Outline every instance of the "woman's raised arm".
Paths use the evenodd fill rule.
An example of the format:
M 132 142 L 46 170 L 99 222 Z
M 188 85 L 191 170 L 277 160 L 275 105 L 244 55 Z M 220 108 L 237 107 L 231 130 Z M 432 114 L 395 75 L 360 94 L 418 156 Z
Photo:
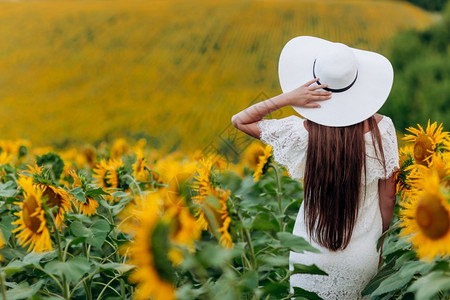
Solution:
M 282 107 L 289 105 L 301 107 L 318 108 L 321 106 L 315 101 L 321 101 L 331 99 L 331 92 L 321 91 L 317 91 L 319 89 L 327 87 L 327 85 L 316 85 L 312 86 L 310 85 L 319 80 L 319 77 L 291 91 L 292 92 L 283 93 L 274 97 L 255 104 L 232 116 L 231 121 L 234 126 L 238 129 L 255 138 L 260 139 L 260 131 L 257 124 L 264 116 Z

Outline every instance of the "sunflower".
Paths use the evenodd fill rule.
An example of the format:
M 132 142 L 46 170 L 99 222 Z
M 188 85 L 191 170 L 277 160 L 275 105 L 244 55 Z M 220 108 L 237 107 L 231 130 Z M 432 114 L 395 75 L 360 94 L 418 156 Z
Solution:
M 89 216 L 94 215 L 99 205 L 97 201 L 94 199 L 90 197 L 86 197 L 84 202 L 77 200 L 74 201 L 74 204 L 83 215 Z M 72 185 L 73 188 L 78 187 L 83 189 L 85 185 L 84 181 L 85 179 L 84 178 L 80 178 L 73 168 L 69 173 L 71 177 L 72 177 L 74 181 Z
M 3 248 L 5 246 L 5 242 L 2 231 L 0 229 L 0 248 Z M 3 258 L 0 254 L 0 262 Z
M 154 169 L 158 170 L 160 176 L 162 177 L 164 184 L 168 184 L 173 178 L 179 176 L 179 174 L 185 174 L 190 177 L 195 173 L 197 166 L 197 162 L 190 159 L 179 152 L 174 152 L 165 157 L 160 159 L 155 163 L 155 167 Z
M 406 182 L 410 172 L 409 167 L 414 164 L 413 153 L 413 148 L 410 144 L 399 149 L 399 162 L 400 168 L 395 171 L 396 192 L 401 194 L 401 198 L 403 201 L 406 197 L 406 194 L 409 190 L 409 186 Z
M 217 239 L 222 246 L 228 248 L 233 248 L 232 238 L 230 234 L 229 229 L 231 222 L 231 217 L 229 216 L 228 209 L 227 201 L 230 194 L 230 190 L 224 190 L 218 187 L 214 188 L 216 189 L 211 189 L 205 197 L 204 201 L 199 205 L 199 209 L 202 213 L 205 222 L 209 230 Z
M 136 161 L 133 165 L 133 175 L 137 181 L 141 182 L 145 182 L 149 180 L 148 175 L 149 175 L 146 169 L 147 168 L 147 162 L 144 156 L 144 151 L 140 148 L 139 147 L 136 151 Z
M 428 176 L 423 177 L 420 186 L 421 190 L 416 197 L 411 198 L 408 202 L 403 204 L 403 208 L 400 212 L 400 217 L 403 222 L 401 225 L 403 229 L 401 233 L 402 236 L 407 236 L 416 250 L 419 257 L 423 259 L 431 260 L 438 255 L 443 256 L 450 255 L 450 204 L 448 201 L 448 189 L 444 191 L 438 172 L 435 170 Z
M 120 159 L 116 160 L 110 160 L 108 163 L 108 171 L 106 175 L 106 180 L 111 184 L 111 188 L 124 188 L 119 184 L 120 178 L 120 173 L 121 173 L 124 166 L 123 161 Z
M 250 144 L 245 150 L 243 155 L 242 162 L 247 166 L 252 169 L 255 169 L 257 166 L 259 161 L 259 157 L 263 155 L 264 155 L 264 148 L 260 141 L 255 141 Z
M 107 189 L 113 187 L 112 184 L 108 181 L 108 177 L 107 176 L 109 171 L 109 167 L 107 162 L 105 160 L 101 160 L 96 166 L 93 171 L 94 172 L 93 176 L 95 179 L 94 184 L 95 184 L 100 187 Z
M 12 154 L 11 154 L 6 151 L 1 151 L 0 158 L 0 165 L 4 165 L 8 164 L 12 162 L 13 158 Z
M 169 206 L 165 211 L 163 219 L 166 219 L 168 224 L 170 221 L 171 242 L 173 245 L 186 247 L 189 251 L 193 252 L 195 249 L 194 241 L 199 240 L 201 233 L 201 229 L 196 222 L 196 219 L 191 214 L 187 206 L 181 205 L 182 201 L 178 201 L 178 205 L 173 205 L 173 200 L 169 200 Z M 174 265 L 179 265 L 183 258 L 182 252 L 177 248 L 171 247 L 168 254 L 168 257 Z
M 129 247 L 130 263 L 137 267 L 129 276 L 129 280 L 137 284 L 137 289 L 135 295 L 137 299 L 146 299 L 151 298 L 157 300 L 161 299 L 168 300 L 175 299 L 175 288 L 173 284 L 173 277 L 172 266 L 168 258 L 168 251 L 167 225 L 159 219 L 160 213 L 159 206 L 154 197 L 147 197 L 142 203 L 142 209 L 135 214 L 138 219 L 138 224 L 136 224 L 134 239 Z
M 55 214 L 55 221 L 57 226 L 60 227 L 64 219 L 65 213 L 68 213 L 71 209 L 71 195 L 67 191 L 62 188 L 57 187 L 41 183 L 37 185 L 42 189 L 43 193 L 42 195 L 46 200 L 45 202 L 47 207 L 50 208 L 57 207 Z
M 91 216 L 95 214 L 99 206 L 98 202 L 94 199 L 90 197 L 86 197 L 85 202 L 82 202 L 76 201 L 76 204 L 75 204 L 78 208 L 79 212 L 87 216 Z
M 217 210 L 220 215 L 219 226 L 218 231 L 221 235 L 219 241 L 221 245 L 227 248 L 233 248 L 232 238 L 230 234 L 229 229 L 231 222 L 231 218 L 228 213 L 227 201 L 230 195 L 230 190 L 225 191 L 221 189 L 217 188 L 213 191 L 213 195 L 219 200 L 220 205 L 220 209 Z
M 49 230 L 47 226 L 47 222 L 45 218 L 45 213 L 42 207 L 42 191 L 37 187 L 33 185 L 33 179 L 30 177 L 20 176 L 17 183 L 24 189 L 24 202 L 14 202 L 19 206 L 21 211 L 14 213 L 19 219 L 11 223 L 19 226 L 12 231 L 14 233 L 19 232 L 17 236 L 20 245 L 25 246 L 29 245 L 28 251 L 38 252 L 51 251 L 52 247 Z
M 443 132 L 443 127 L 442 123 L 438 126 L 436 121 L 431 125 L 429 119 L 426 130 L 417 123 L 418 129 L 411 127 L 406 129 L 413 134 L 406 134 L 403 139 L 410 142 L 414 142 L 414 159 L 417 164 L 421 164 L 427 166 L 429 165 L 432 154 L 440 151 L 443 145 L 444 141 L 448 139 L 449 135 L 448 132 Z
M 264 148 L 264 153 L 258 157 L 258 163 L 255 171 L 253 175 L 254 179 L 255 182 L 259 181 L 261 176 L 262 175 L 266 172 L 272 156 L 272 146 L 268 145 Z
M 424 178 L 431 176 L 432 172 L 436 172 L 439 179 L 444 188 L 450 189 L 450 164 L 447 162 L 450 162 L 450 157 L 449 153 L 445 153 L 441 154 L 433 154 L 430 159 L 430 167 L 415 164 L 410 166 L 406 168 L 408 175 L 406 180 L 406 184 L 409 188 L 404 190 L 402 195 L 404 201 L 416 197 L 420 194 L 424 187 Z
M 123 190 L 128 190 L 128 185 L 124 183 L 121 179 L 121 175 L 126 172 L 122 160 L 120 159 L 116 160 L 115 159 L 107 161 L 103 160 L 98 164 L 94 170 L 93 176 L 95 179 L 94 184 L 105 189 L 108 193 L 120 187 Z M 111 195 L 106 195 L 105 197 L 108 202 L 112 202 L 115 198 Z
M 191 198 L 195 204 L 201 205 L 205 201 L 205 197 L 213 190 L 211 176 L 212 172 L 211 171 L 213 163 L 211 159 L 204 158 L 199 161 L 199 165 L 196 170 L 196 176 L 194 176 L 194 182 L 192 185 L 193 190 L 198 194 Z M 206 230 L 208 227 L 208 223 L 205 218 L 205 214 L 201 208 L 197 207 L 195 210 L 195 214 L 197 221 L 199 225 L 202 230 Z
M 114 159 L 118 159 L 122 157 L 123 155 L 128 153 L 130 149 L 130 148 L 125 139 L 123 138 L 119 138 L 114 141 L 111 151 L 111 158 Z
M 77 156 L 77 158 L 76 160 L 80 167 L 82 164 L 80 163 L 85 161 L 92 169 L 95 165 L 97 160 L 95 148 L 88 146 L 81 148 L 81 153 L 82 157 Z

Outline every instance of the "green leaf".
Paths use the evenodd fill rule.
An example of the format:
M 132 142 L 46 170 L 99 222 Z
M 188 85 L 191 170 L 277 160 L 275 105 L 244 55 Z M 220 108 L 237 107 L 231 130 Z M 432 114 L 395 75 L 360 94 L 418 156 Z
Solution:
M 424 300 L 431 299 L 440 292 L 443 292 L 446 296 L 450 290 L 450 274 L 445 272 L 438 271 L 432 272 L 420 278 L 415 282 L 411 286 L 408 290 L 415 292 L 416 300 Z
M 89 217 L 85 215 L 81 214 L 69 214 L 64 218 L 71 220 L 77 220 L 81 222 L 88 223 L 88 224 L 92 223 L 92 218 Z
M 115 203 L 111 205 L 103 199 L 98 201 L 104 207 L 110 210 L 114 216 L 121 212 L 127 203 L 128 203 L 133 199 L 130 197 L 126 197 L 128 198 L 124 198 L 120 199 L 120 201 Z
M 82 188 L 78 187 L 77 187 L 73 189 L 72 188 L 71 192 L 74 197 L 79 201 L 85 203 L 86 201 L 85 194 Z
M 66 240 L 71 246 L 75 246 L 80 244 L 84 242 L 86 242 L 87 238 L 83 236 L 81 237 L 77 237 L 70 239 L 72 238 L 66 238 Z
M 86 242 L 94 247 L 101 248 L 105 240 L 107 235 L 110 231 L 110 226 L 108 222 L 102 219 L 101 219 L 94 222 L 90 227 L 86 227 L 85 225 L 78 221 L 74 221 L 70 226 L 70 228 L 74 235 L 78 237 L 87 237 Z
M 381 282 L 379 286 L 371 295 L 376 296 L 382 295 L 392 291 L 399 290 L 403 289 L 413 278 L 417 274 L 425 274 L 431 270 L 434 264 L 430 263 L 425 263 L 421 261 L 406 261 L 401 267 L 398 272 L 393 275 L 389 277 L 389 280 L 385 280 Z
M 266 255 L 258 257 L 258 261 L 271 266 L 278 267 L 286 266 L 289 264 L 289 260 L 287 256 L 277 256 Z
M 312 265 L 295 264 L 293 264 L 294 269 L 292 274 L 310 274 L 325 275 L 329 275 L 314 264 Z
M 126 273 L 136 267 L 134 265 L 118 263 L 107 263 L 103 264 L 95 263 L 100 270 L 107 270 L 116 271 L 122 274 Z
M 68 281 L 77 281 L 81 279 L 85 274 L 90 272 L 91 266 L 90 262 L 86 258 L 82 257 L 75 257 L 70 260 L 65 262 L 57 261 L 51 261 L 45 265 L 45 271 L 53 275 L 59 276 L 61 279 L 64 274 Z
M 292 234 L 288 232 L 279 232 L 276 234 L 281 244 L 281 246 L 285 247 L 291 250 L 292 251 L 299 253 L 303 253 L 304 251 L 308 251 L 316 253 L 320 253 L 321 252 L 317 249 L 313 247 L 303 238 Z
M 121 191 L 115 191 L 117 192 L 113 192 L 112 194 L 114 198 L 121 198 L 126 197 L 130 195 L 130 193 L 128 193 Z
M 42 166 L 46 169 L 52 172 L 53 177 L 51 178 L 54 180 L 60 178 L 64 168 L 64 162 L 60 157 L 59 155 L 55 153 L 50 152 L 48 153 L 43 155 L 36 158 L 36 162 L 38 166 Z
M 42 259 L 50 260 L 56 257 L 56 254 L 53 250 L 52 252 L 48 252 L 40 253 L 31 252 L 28 254 L 21 260 L 18 259 L 10 262 L 7 266 L 4 267 L 6 274 L 10 276 L 18 272 L 22 272 L 25 269 L 29 267 L 33 267 L 38 266 Z
M 281 294 L 285 292 L 287 288 L 287 286 L 279 283 L 277 282 L 270 282 L 270 283 L 264 286 L 264 291 L 268 294 L 280 295 Z
M 52 252 L 47 252 L 39 253 L 31 252 L 25 256 L 22 260 L 25 263 L 33 265 L 38 265 L 43 259 L 50 260 L 51 260 L 57 256 L 56 252 L 54 251 L 50 251 Z
M 101 195 L 110 195 L 110 194 L 106 192 L 101 188 L 91 188 L 93 189 L 88 189 L 86 192 L 86 196 L 91 197 L 93 197 Z
M 5 183 L 0 183 L 0 197 L 4 197 L 7 198 L 16 196 L 19 192 L 16 187 L 14 181 L 8 181 Z
M 394 275 L 390 276 L 388 280 L 386 280 L 382 281 L 376 290 L 370 295 L 374 296 L 379 296 L 395 290 L 400 290 L 412 279 L 412 275 L 411 277 L 405 277 L 399 276 L 398 272 Z
M 362 296 L 368 295 L 370 294 L 377 289 L 380 284 L 385 280 L 389 279 L 392 274 L 397 272 L 398 271 L 392 268 L 395 264 L 395 260 L 392 260 L 380 270 L 378 272 L 375 276 L 366 286 L 362 292 Z
M 277 228 L 277 225 L 272 222 L 273 220 L 270 215 L 270 214 L 262 212 L 262 213 L 257 214 L 255 218 L 253 220 L 251 227 L 252 229 L 266 231 L 273 230 Z
M 11 224 L 14 220 L 11 215 L 4 215 L 6 216 L 2 216 L 0 223 L 0 229 L 2 232 L 4 241 L 7 242 L 9 239 L 11 235 L 12 230 L 16 227 L 15 226 Z
M 206 267 L 220 267 L 230 262 L 231 260 L 242 252 L 242 249 L 234 248 L 236 249 L 227 249 L 211 243 L 202 243 L 200 248 L 198 252 L 200 262 Z
M 15 273 L 23 271 L 29 264 L 25 263 L 20 260 L 17 260 L 10 262 L 8 265 L 4 267 L 4 270 L 7 275 L 10 276 L 14 275 Z
M 384 247 L 383 256 L 386 256 L 394 253 L 398 251 L 409 251 L 411 248 L 411 243 L 406 240 L 407 239 L 402 238 L 398 238 L 398 240 L 394 242 L 390 243 L 389 242 L 389 247 Z M 386 240 L 385 243 L 386 245 Z
M 243 274 L 241 278 L 240 285 L 245 289 L 251 291 L 257 288 L 258 286 L 258 274 L 256 270 L 252 270 Z
M 22 282 L 15 286 L 11 289 L 6 292 L 6 299 L 11 300 L 25 299 L 29 299 L 39 291 L 44 282 L 45 281 L 41 280 L 31 286 L 26 282 Z
M 308 291 L 298 287 L 294 287 L 294 293 L 293 297 L 295 297 L 295 299 L 300 299 L 304 298 L 312 300 L 321 300 L 323 299 L 316 294 L 316 293 Z
M 176 293 L 176 299 L 183 300 L 199 299 L 198 298 L 199 296 L 205 293 L 206 293 L 205 289 L 202 285 L 201 287 L 196 289 L 192 284 L 189 283 L 177 288 Z

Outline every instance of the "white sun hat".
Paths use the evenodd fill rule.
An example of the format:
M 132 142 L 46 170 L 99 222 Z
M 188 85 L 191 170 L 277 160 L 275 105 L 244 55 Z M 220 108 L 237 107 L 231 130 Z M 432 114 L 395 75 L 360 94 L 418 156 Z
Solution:
M 320 101 L 320 108 L 306 108 L 293 106 L 295 111 L 305 118 L 322 125 L 337 127 L 349 126 L 361 122 L 374 114 L 382 107 L 390 92 L 393 81 L 393 68 L 388 59 L 378 53 L 352 48 L 340 43 L 331 42 L 320 38 L 308 36 L 301 36 L 291 39 L 284 47 L 280 55 L 278 70 L 280 84 L 283 92 L 289 92 L 315 78 L 319 78 L 318 84 L 328 84 L 327 90 L 333 92 L 330 100 Z

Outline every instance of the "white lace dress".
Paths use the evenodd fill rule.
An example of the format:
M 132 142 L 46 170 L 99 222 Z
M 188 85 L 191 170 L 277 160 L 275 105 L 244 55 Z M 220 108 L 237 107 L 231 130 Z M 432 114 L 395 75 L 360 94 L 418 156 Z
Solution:
M 320 246 L 309 238 L 304 221 L 304 210 L 302 204 L 296 219 L 293 234 L 303 237 L 322 252 L 318 253 L 306 252 L 302 254 L 291 252 L 289 259 L 289 267 L 293 270 L 293 263 L 299 263 L 308 265 L 315 264 L 330 275 L 326 276 L 299 274 L 290 277 L 291 292 L 294 287 L 300 287 L 306 290 L 315 292 L 324 299 L 360 299 L 361 292 L 365 286 L 376 273 L 379 259 L 379 253 L 375 247 L 382 232 L 382 220 L 379 206 L 378 185 L 378 179 L 390 177 L 398 166 L 398 150 L 394 125 L 389 117 L 384 116 L 378 124 L 382 139 L 382 145 L 385 157 L 387 171 L 386 175 L 383 166 L 377 161 L 370 132 L 365 134 L 366 146 L 366 181 L 362 180 L 361 202 L 358 216 L 350 242 L 346 249 L 334 252 Z M 273 157 L 276 162 L 285 166 L 290 176 L 295 179 L 303 179 L 308 139 L 308 133 L 304 126 L 304 119 L 294 115 L 281 119 L 263 119 L 257 124 L 261 132 L 260 140 L 273 147 Z M 364 187 L 367 193 L 364 199 Z

